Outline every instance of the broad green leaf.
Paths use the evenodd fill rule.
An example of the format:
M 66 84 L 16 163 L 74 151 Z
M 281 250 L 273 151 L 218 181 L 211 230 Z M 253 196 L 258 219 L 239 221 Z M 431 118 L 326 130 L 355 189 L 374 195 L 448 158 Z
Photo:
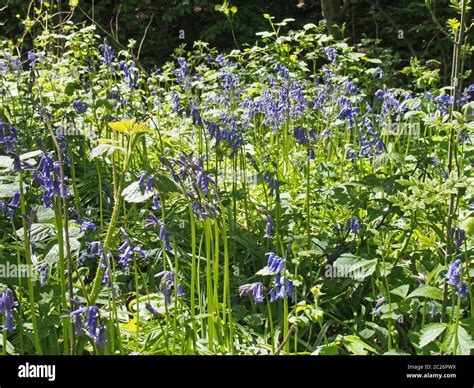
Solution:
M 331 344 L 318 346 L 316 350 L 311 354 L 313 355 L 338 355 L 339 353 L 339 349 L 337 344 L 335 343 L 329 343 Z
M 473 348 L 474 350 L 474 342 L 470 334 L 460 325 L 459 325 L 457 329 L 457 340 L 456 355 L 470 355 Z M 454 350 L 456 339 L 456 327 L 453 323 L 448 329 L 445 339 L 443 343 L 444 351 L 449 354 L 454 354 Z
M 9 198 L 13 196 L 15 192 L 19 191 L 19 185 L 18 181 L 13 183 L 4 183 L 0 184 L 0 198 Z
M 377 263 L 377 259 L 367 260 L 359 258 L 349 253 L 345 253 L 338 258 L 333 264 L 333 276 L 350 277 L 359 281 L 373 274 L 376 268 Z
M 131 203 L 141 203 L 152 197 L 155 193 L 152 191 L 147 191 L 141 188 L 138 181 L 132 183 L 124 189 L 122 193 L 122 197 L 124 197 L 125 201 Z
M 46 255 L 44 257 L 44 262 L 51 266 L 58 262 L 59 258 L 59 244 L 54 244 L 50 249 Z M 75 255 L 80 249 L 81 248 L 81 244 L 78 240 L 74 238 L 70 238 L 69 241 L 70 245 L 71 255 Z M 64 249 L 64 256 L 65 254 L 65 247 Z
M 90 157 L 92 159 L 105 155 L 109 156 L 113 154 L 115 151 L 119 151 L 124 153 L 127 151 L 123 148 L 112 144 L 104 143 L 100 143 L 102 144 L 99 144 L 91 150 Z
M 363 355 L 367 354 L 367 350 L 373 353 L 378 354 L 377 350 L 363 341 L 357 336 L 353 335 L 343 336 L 343 342 L 348 351 L 354 354 L 359 355 Z
M 155 183 L 157 184 L 158 188 L 161 192 L 167 193 L 176 192 L 182 193 L 182 189 L 181 188 L 176 182 L 165 175 L 164 175 L 160 173 L 155 173 L 154 176 Z
M 40 223 L 32 223 L 30 231 L 30 241 L 37 243 L 38 242 L 43 242 L 51 239 L 56 237 L 56 232 L 55 228 L 52 224 Z M 17 235 L 20 240 L 24 240 L 24 235 L 23 228 L 17 229 Z
M 407 298 L 420 297 L 425 297 L 434 299 L 438 300 L 442 300 L 443 296 L 442 295 L 442 291 L 438 288 L 432 286 L 424 285 L 420 287 L 419 287 L 409 294 Z
M 421 334 L 419 346 L 422 348 L 424 347 L 433 341 L 446 329 L 447 325 L 448 324 L 442 323 L 433 323 L 435 324 L 430 324 L 426 326 L 421 330 Z
M 405 298 L 408 293 L 409 289 L 409 285 L 403 285 L 401 286 L 396 288 L 390 291 L 392 294 L 400 296 L 401 298 Z

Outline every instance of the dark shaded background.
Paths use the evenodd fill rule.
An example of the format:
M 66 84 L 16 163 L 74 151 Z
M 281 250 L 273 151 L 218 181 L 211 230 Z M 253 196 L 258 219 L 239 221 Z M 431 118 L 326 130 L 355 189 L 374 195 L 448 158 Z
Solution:
M 175 48 L 185 42 L 190 48 L 194 40 L 203 40 L 224 51 L 235 48 L 229 24 L 222 13 L 215 11 L 215 5 L 222 4 L 222 0 L 184 0 L 180 1 L 148 0 L 79 0 L 79 6 L 75 13 L 75 22 L 87 21 L 86 14 L 106 30 L 110 31 L 118 25 L 118 39 L 123 45 L 127 45 L 128 37 L 140 41 L 149 22 L 150 24 L 141 55 L 141 62 L 147 67 L 152 68 L 166 61 Z M 376 47 L 381 51 L 387 49 L 393 53 L 391 66 L 401 68 L 409 63 L 409 58 L 415 56 L 423 60 L 434 59 L 439 60 L 442 79 L 445 83 L 449 78 L 452 44 L 439 30 L 425 6 L 424 0 L 351 0 L 346 14 L 341 17 L 346 24 L 344 35 L 352 45 L 363 41 L 371 47 Z M 309 23 L 317 24 L 324 19 L 320 0 L 234 0 L 230 3 L 238 8 L 234 21 L 234 29 L 239 45 L 252 44 L 256 39 L 255 32 L 269 30 L 268 22 L 262 16 L 265 12 L 275 17 L 276 22 L 285 18 L 297 19 L 288 26 L 294 29 Z M 0 0 L 8 6 L 1 12 L 0 21 L 3 25 L 0 35 L 11 38 L 20 35 L 23 30 L 22 21 L 27 14 L 28 0 Z M 449 5 L 449 0 L 433 0 L 435 13 L 444 26 L 447 19 L 456 15 Z M 60 6 L 64 9 L 68 7 L 68 1 L 54 1 L 56 6 Z M 404 39 L 399 39 L 399 30 L 403 30 Z M 184 39 L 180 39 L 180 30 L 184 31 Z M 27 36 L 24 43 L 28 44 Z M 337 2 L 342 0 L 328 0 Z

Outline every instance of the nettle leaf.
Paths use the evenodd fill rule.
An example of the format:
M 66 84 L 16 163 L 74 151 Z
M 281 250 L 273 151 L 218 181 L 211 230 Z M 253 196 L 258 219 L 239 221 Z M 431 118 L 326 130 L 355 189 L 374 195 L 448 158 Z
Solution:
M 376 268 L 377 263 L 377 259 L 368 260 L 359 258 L 349 253 L 343 253 L 333 264 L 333 276 L 350 277 L 360 281 L 373 274 Z
M 54 225 L 45 223 L 34 223 L 31 225 L 30 236 L 30 241 L 37 243 L 46 241 L 56 237 L 56 231 Z M 23 228 L 17 230 L 17 235 L 20 240 L 24 240 L 24 232 Z
M 139 186 L 139 180 L 131 184 L 124 189 L 122 193 L 122 197 L 124 197 L 125 201 L 131 203 L 141 203 L 149 199 L 154 195 L 154 191 L 146 191 Z
M 456 355 L 471 355 L 471 349 L 474 349 L 474 342 L 470 334 L 460 325 L 457 328 L 457 340 Z M 448 329 L 443 343 L 443 346 L 447 354 L 453 354 L 456 340 L 456 325 L 452 324 Z
M 443 299 L 442 292 L 440 289 L 432 286 L 425 285 L 416 289 L 407 296 L 407 298 L 420 297 L 425 297 L 438 300 L 442 300 Z
M 105 143 L 100 143 L 95 147 L 91 150 L 90 157 L 92 159 L 105 155 L 108 156 L 112 155 L 115 151 L 119 151 L 123 153 L 127 152 L 124 148 L 113 144 Z
M 447 326 L 447 324 L 445 323 L 433 323 L 435 324 L 430 324 L 424 327 L 421 331 L 420 341 L 419 345 L 422 349 L 424 347 L 433 341 L 443 333 Z

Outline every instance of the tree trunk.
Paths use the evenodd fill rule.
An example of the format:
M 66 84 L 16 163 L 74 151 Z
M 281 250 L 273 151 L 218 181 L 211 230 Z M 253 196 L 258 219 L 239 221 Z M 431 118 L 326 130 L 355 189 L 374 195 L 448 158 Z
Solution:
M 322 11 L 323 15 L 326 20 L 328 33 L 336 39 L 342 39 L 342 35 L 338 26 L 340 26 L 348 10 L 350 4 L 350 0 L 321 0 Z

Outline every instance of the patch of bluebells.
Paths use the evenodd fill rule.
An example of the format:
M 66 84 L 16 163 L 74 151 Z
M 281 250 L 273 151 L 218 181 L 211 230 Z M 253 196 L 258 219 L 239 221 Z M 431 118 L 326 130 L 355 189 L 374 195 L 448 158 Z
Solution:
M 293 302 L 295 292 L 293 282 L 285 273 L 284 259 L 272 252 L 269 252 L 265 255 L 268 256 L 267 266 L 261 271 L 260 271 L 262 275 L 269 275 L 274 276 L 272 283 L 273 287 L 269 290 L 270 302 L 273 302 L 279 299 L 284 299 L 288 296 Z M 250 295 L 256 303 L 260 303 L 264 301 L 265 298 L 264 287 L 261 282 L 253 282 L 255 283 L 244 284 L 239 287 L 239 293 L 240 297 Z

